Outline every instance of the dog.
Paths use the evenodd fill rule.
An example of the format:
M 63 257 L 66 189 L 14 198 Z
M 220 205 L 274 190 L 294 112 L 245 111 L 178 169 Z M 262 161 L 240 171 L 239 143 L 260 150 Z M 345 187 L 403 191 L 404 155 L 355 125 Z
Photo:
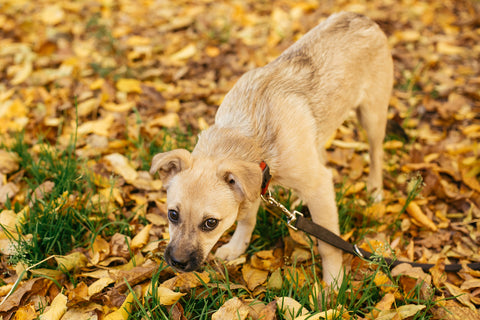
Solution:
M 223 233 L 237 221 L 237 226 L 230 241 L 217 249 L 215 256 L 224 260 L 232 260 L 244 253 L 249 244 L 261 198 L 262 172 L 260 162 L 268 164 L 272 178 L 271 183 L 293 189 L 308 206 L 313 221 L 339 235 L 339 224 L 331 171 L 326 166 L 325 143 L 354 109 L 360 123 L 365 130 L 369 141 L 370 167 L 367 186 L 377 198 L 381 198 L 383 148 L 388 106 L 393 84 L 393 63 L 386 36 L 375 22 L 364 16 L 355 13 L 341 12 L 331 16 L 310 31 L 268 65 L 246 72 L 226 95 L 217 112 L 214 125 L 200 133 L 197 144 L 192 152 L 182 149 L 157 154 L 152 158 L 151 174 L 158 172 L 166 188 L 170 241 L 165 251 L 165 258 L 168 264 L 180 271 L 192 271 L 198 269 Z M 318 240 L 318 247 L 322 260 L 324 281 L 329 284 L 342 279 L 343 271 L 342 254 L 340 250 Z

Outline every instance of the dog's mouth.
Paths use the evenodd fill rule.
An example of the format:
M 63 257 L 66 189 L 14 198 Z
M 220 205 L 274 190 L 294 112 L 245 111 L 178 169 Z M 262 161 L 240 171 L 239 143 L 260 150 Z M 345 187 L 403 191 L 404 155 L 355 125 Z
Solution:
M 185 250 L 179 254 L 177 254 L 177 250 L 173 251 L 171 246 L 167 246 L 164 256 L 166 261 L 170 266 L 179 271 L 184 272 L 188 272 L 197 270 L 203 262 L 203 256 L 201 250 L 193 250 L 189 251 Z

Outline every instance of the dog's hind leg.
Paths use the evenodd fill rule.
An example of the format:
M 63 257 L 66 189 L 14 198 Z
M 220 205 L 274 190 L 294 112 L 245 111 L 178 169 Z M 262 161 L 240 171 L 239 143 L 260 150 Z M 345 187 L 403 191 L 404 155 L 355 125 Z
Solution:
M 368 191 L 372 192 L 372 195 L 375 201 L 381 201 L 383 197 L 383 180 L 382 176 L 383 164 L 383 143 L 385 136 L 385 131 L 387 119 L 387 115 L 388 101 L 376 101 L 366 100 L 357 108 L 357 116 L 362 126 L 366 131 L 369 144 L 370 168 L 367 184 Z

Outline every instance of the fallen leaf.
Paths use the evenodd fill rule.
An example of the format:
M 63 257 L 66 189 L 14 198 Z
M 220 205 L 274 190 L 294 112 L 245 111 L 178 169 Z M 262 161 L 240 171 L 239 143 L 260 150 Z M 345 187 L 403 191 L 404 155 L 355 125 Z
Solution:
M 119 308 L 115 311 L 106 315 L 104 319 L 105 320 L 127 320 L 131 311 L 133 306 L 134 298 L 133 294 L 130 292 L 120 308 Z
M 131 183 L 137 179 L 138 175 L 137 171 L 135 170 L 126 157 L 118 153 L 114 153 L 106 156 L 104 158 L 107 162 L 112 168 L 115 173 L 123 177 L 127 182 Z
M 63 316 L 67 309 L 67 297 L 61 293 L 59 293 L 54 299 L 49 307 L 47 307 L 46 311 L 42 314 L 39 316 L 40 320 L 58 320 Z
M 476 310 L 476 308 L 473 304 L 470 299 L 471 295 L 470 293 L 464 290 L 463 290 L 456 286 L 448 282 L 445 282 L 444 285 L 450 293 L 453 296 L 460 302 L 464 305 L 472 309 L 472 310 Z
M 287 320 L 292 320 L 296 319 L 297 316 L 302 316 L 308 314 L 308 310 L 303 307 L 300 303 L 293 299 L 289 297 L 277 297 L 275 300 L 277 304 L 278 309 L 279 309 Z
M 185 291 L 199 286 L 205 283 L 210 283 L 210 278 L 207 272 L 198 273 L 200 272 L 188 272 L 186 273 L 181 273 L 170 279 L 160 285 L 170 289 L 180 288 L 180 291 Z
M 143 247 L 148 241 L 149 237 L 149 233 L 153 225 L 152 224 L 148 224 L 139 232 L 137 234 L 132 240 L 131 244 L 130 245 L 131 249 L 134 249 Z
M 426 306 L 425 305 L 421 305 L 407 304 L 409 305 L 404 305 L 392 310 L 384 310 L 380 312 L 378 316 L 375 320 L 386 320 L 399 319 L 403 319 L 411 317 L 415 315 L 420 311 L 426 308 Z
M 121 78 L 123 79 L 119 79 L 116 83 L 116 87 L 118 91 L 129 93 L 133 92 L 136 93 L 142 93 L 141 83 L 139 80 L 135 79 L 131 79 Z
M 180 298 L 186 294 L 187 293 L 176 292 L 168 288 L 161 286 L 159 286 L 157 290 L 157 296 L 161 305 L 172 305 L 176 303 Z
M 88 286 L 88 296 L 92 296 L 100 292 L 106 287 L 111 284 L 115 282 L 115 280 L 109 277 L 104 277 L 106 278 L 101 278 L 94 282 Z
M 268 271 L 257 269 L 248 264 L 245 264 L 242 269 L 242 272 L 243 278 L 247 284 L 248 289 L 253 291 L 256 287 L 262 285 L 267 279 L 268 275 Z
M 12 172 L 18 170 L 19 166 L 18 161 L 19 163 L 19 158 L 17 154 L 12 152 L 10 152 L 0 149 L 0 173 L 7 174 Z
M 83 253 L 79 252 L 74 252 L 74 253 L 64 256 L 55 256 L 54 258 L 61 269 L 61 270 L 66 271 L 70 271 L 74 269 L 78 269 L 83 267 L 87 264 L 88 260 L 86 256 Z
M 371 318 L 369 319 L 376 319 L 381 311 L 385 311 L 390 310 L 392 306 L 395 301 L 395 297 L 394 294 L 390 293 L 386 293 L 382 298 L 375 306 L 372 310 L 371 313 Z
M 432 220 L 427 217 L 422 211 L 418 204 L 416 202 L 412 201 L 407 205 L 406 211 L 410 214 L 410 216 L 413 218 L 417 221 L 422 225 L 426 227 L 432 231 L 437 231 L 438 227 L 434 224 Z
M 237 296 L 226 301 L 219 310 L 212 314 L 212 320 L 243 320 L 247 318 L 249 312 L 248 308 Z

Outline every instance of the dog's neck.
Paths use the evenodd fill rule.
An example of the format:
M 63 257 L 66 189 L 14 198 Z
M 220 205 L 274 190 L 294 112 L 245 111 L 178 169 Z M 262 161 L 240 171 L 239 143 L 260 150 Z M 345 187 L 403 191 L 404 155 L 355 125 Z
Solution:
M 263 160 L 263 154 L 256 140 L 241 133 L 240 130 L 233 128 L 225 128 L 214 125 L 199 135 L 199 140 L 192 153 L 193 156 L 204 157 L 209 157 L 227 159 L 235 159 L 258 163 Z

